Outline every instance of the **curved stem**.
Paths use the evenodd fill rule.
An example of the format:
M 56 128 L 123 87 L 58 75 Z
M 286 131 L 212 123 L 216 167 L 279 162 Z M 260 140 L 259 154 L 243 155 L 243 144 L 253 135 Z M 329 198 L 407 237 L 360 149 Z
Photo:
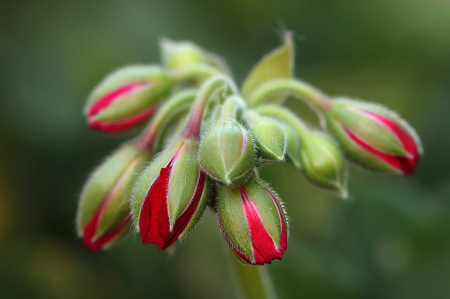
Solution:
M 230 261 L 230 268 L 237 290 L 239 297 L 246 299 L 276 299 L 276 297 L 272 282 L 266 267 L 264 266 L 258 266 L 246 265 L 239 261 L 225 243 L 224 248 L 227 252 L 229 263 Z
M 178 83 L 189 80 L 196 79 L 204 79 L 222 73 L 219 69 L 205 64 L 194 64 L 169 71 L 169 76 L 174 83 Z
M 166 103 L 157 110 L 156 115 L 152 118 L 150 122 L 141 135 L 133 142 L 136 146 L 152 154 L 157 143 L 157 139 L 158 133 L 163 125 L 168 122 L 166 120 L 174 115 L 177 115 L 180 109 L 184 108 L 185 104 L 190 103 L 195 99 L 196 94 L 196 90 L 187 90 L 179 93 L 168 99 Z
M 297 133 L 301 139 L 305 138 L 311 132 L 307 127 L 294 113 L 287 109 L 283 107 L 276 105 L 262 105 L 254 109 L 259 115 L 272 117 L 277 118 L 285 122 L 291 126 Z
M 216 92 L 223 92 L 222 96 L 225 97 L 229 95 L 238 93 L 237 88 L 232 80 L 228 76 L 222 75 L 217 75 L 210 78 L 204 82 L 197 94 L 193 108 L 189 117 L 189 121 L 186 127 L 180 135 L 185 138 L 189 138 L 194 140 L 198 140 L 199 136 L 203 113 L 207 104 L 212 97 Z
M 246 108 L 246 104 L 244 100 L 239 96 L 235 95 L 232 95 L 225 100 L 221 110 L 221 118 L 229 118 L 236 119 L 238 115 L 238 112 L 240 112 Z
M 288 79 L 282 79 L 270 81 L 262 85 L 251 94 L 247 100 L 249 107 L 254 107 L 277 95 L 284 94 L 288 94 L 305 100 L 321 110 L 324 111 L 328 109 L 330 105 L 330 99 L 320 91 L 307 83 L 298 80 Z

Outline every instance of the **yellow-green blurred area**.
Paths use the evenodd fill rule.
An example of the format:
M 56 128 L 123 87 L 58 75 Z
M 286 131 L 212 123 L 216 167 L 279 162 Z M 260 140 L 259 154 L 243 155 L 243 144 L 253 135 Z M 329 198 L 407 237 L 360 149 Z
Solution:
M 236 298 L 215 213 L 208 211 L 199 227 L 172 252 L 159 251 L 156 246 L 142 244 L 139 237 L 131 235 L 115 248 L 92 255 L 82 246 L 75 233 L 75 214 L 79 193 L 91 170 L 124 139 L 88 131 L 81 109 L 89 92 L 106 74 L 123 65 L 139 63 L 159 63 L 157 40 L 163 36 L 178 40 L 191 40 L 227 59 L 239 83 L 262 55 L 281 44 L 280 34 L 287 29 L 295 31 L 296 49 L 296 75 L 332 95 L 344 95 L 384 104 L 397 111 L 416 128 L 423 141 L 425 152 L 413 177 L 382 176 L 351 167 L 349 174 L 349 201 L 343 201 L 308 184 L 296 169 L 282 163 L 265 166 L 261 172 L 286 203 L 291 225 L 288 248 L 281 262 L 277 260 L 268 266 L 279 298 L 450 298 L 450 0 L 400 0 L 280 0 L 276 1 L 254 0 L 205 1 L 197 0 L 131 1 L 67 0 L 15 1 L 1 0 L 0 8 L 0 298 Z M 290 99 L 287 104 L 311 122 L 316 121 L 308 107 Z

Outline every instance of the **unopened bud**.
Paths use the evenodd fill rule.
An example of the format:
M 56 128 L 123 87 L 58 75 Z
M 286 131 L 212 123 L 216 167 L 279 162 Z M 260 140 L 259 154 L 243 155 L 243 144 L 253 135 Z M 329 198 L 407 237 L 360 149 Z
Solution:
M 78 210 L 77 221 L 77 228 L 79 236 L 82 238 L 83 244 L 93 252 L 109 246 L 119 240 L 121 236 L 128 232 L 131 222 L 129 201 L 131 189 L 136 177 L 136 173 L 140 171 L 143 165 L 149 158 L 147 154 L 134 147 L 133 145 L 127 144 L 120 148 L 108 158 L 105 161 L 100 167 L 96 169 L 87 182 L 83 190 Z
M 416 164 L 422 152 L 422 148 L 421 143 L 417 135 L 407 122 L 402 119 L 395 113 L 382 106 L 342 98 L 334 100 L 326 114 L 327 125 L 330 131 L 341 144 L 349 158 L 358 164 L 372 170 L 384 172 L 408 175 L 414 172 Z
M 265 117 L 261 118 L 252 124 L 252 128 L 254 135 L 256 144 L 259 152 L 261 156 L 264 160 L 279 161 L 284 160 L 284 156 L 286 149 L 286 138 L 284 132 L 282 128 L 277 121 Z
M 300 154 L 302 162 L 302 170 L 306 178 L 313 183 L 321 187 L 335 191 L 337 191 L 345 199 L 347 195 L 346 182 L 345 161 L 341 152 L 337 145 L 328 137 L 319 133 L 310 133 L 302 139 Z
M 96 87 L 88 98 L 85 110 L 89 128 L 105 132 L 121 132 L 129 129 L 145 121 L 156 109 L 159 102 L 169 93 L 171 86 L 170 80 L 166 73 L 162 68 L 155 66 L 133 66 L 120 69 L 107 77 Z
M 198 46 L 194 43 L 187 41 L 176 42 L 165 38 L 160 40 L 160 47 L 162 59 L 165 65 L 169 68 L 174 69 L 194 64 L 199 64 L 205 62 L 205 56 L 203 50 Z
M 274 259 L 282 259 L 282 256 L 287 246 L 287 239 L 288 233 L 287 220 L 282 203 L 272 191 L 262 182 L 252 177 L 245 184 L 238 188 L 231 188 L 226 186 L 218 185 L 217 211 L 222 232 L 225 238 L 240 260 L 247 263 L 255 265 L 261 265 L 270 263 Z
M 140 234 L 142 240 L 145 244 L 150 243 L 156 244 L 161 249 L 165 249 L 178 239 L 186 235 L 195 225 L 199 220 L 204 212 L 209 195 L 209 185 L 207 176 L 199 169 L 197 159 L 198 143 L 189 139 L 176 139 L 158 156 L 151 163 L 141 174 L 133 191 L 132 202 L 132 210 L 136 229 Z
M 234 120 L 230 119 L 220 119 L 210 127 L 203 137 L 200 147 L 199 154 L 199 159 L 200 167 L 209 175 L 216 180 L 228 185 L 238 186 L 246 180 L 252 171 L 255 163 L 255 148 L 251 137 L 248 131 L 241 125 Z

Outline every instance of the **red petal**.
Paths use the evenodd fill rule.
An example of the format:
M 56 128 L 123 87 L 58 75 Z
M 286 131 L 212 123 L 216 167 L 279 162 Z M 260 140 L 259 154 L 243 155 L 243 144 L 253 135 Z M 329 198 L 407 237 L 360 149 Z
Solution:
M 130 222 L 130 215 L 115 228 L 107 233 L 98 238 L 95 237 L 98 227 L 100 220 L 107 205 L 109 201 L 112 196 L 110 194 L 101 206 L 88 222 L 85 227 L 83 231 L 82 241 L 85 246 L 89 248 L 91 252 L 95 252 L 101 249 L 112 240 L 121 233 Z
M 378 122 L 382 124 L 386 127 L 390 129 L 391 132 L 395 134 L 398 139 L 403 146 L 406 152 L 410 154 L 414 159 L 418 159 L 419 155 L 416 142 L 412 136 L 398 124 L 391 119 L 383 115 L 381 115 L 370 112 L 364 111 L 369 115 Z
M 145 244 L 150 243 L 156 244 L 161 249 L 165 249 L 177 240 L 189 223 L 198 206 L 200 200 L 204 189 L 206 178 L 205 174 L 199 170 L 195 190 L 193 196 L 185 209 L 175 222 L 171 231 L 168 210 L 168 190 L 170 177 L 173 165 L 177 160 L 183 145 L 182 144 L 167 167 L 162 169 L 159 176 L 152 185 L 145 199 L 140 213 L 139 224 L 141 239 Z
M 248 195 L 244 188 L 241 188 L 240 191 L 244 209 L 249 227 L 250 235 L 255 263 L 259 265 L 262 265 L 266 263 L 270 263 L 274 259 L 282 259 L 282 252 L 278 250 L 279 244 L 275 243 L 279 241 L 272 238 L 265 227 L 261 219 L 257 208 L 254 202 Z
M 88 128 L 104 132 L 113 133 L 125 131 L 134 126 L 144 121 L 153 114 L 153 112 L 157 109 L 156 105 L 136 114 L 126 119 L 121 120 L 113 122 L 99 121 L 94 121 L 96 120 L 90 121 L 88 117 Z
M 108 93 L 99 99 L 91 106 L 87 116 L 89 118 L 95 115 L 113 102 L 122 96 L 128 93 L 132 93 L 137 91 L 151 84 L 148 82 L 135 82 L 133 83 L 129 83 Z
M 152 243 L 157 245 L 161 249 L 165 244 L 164 239 L 159 235 L 158 230 L 159 225 L 164 222 L 169 223 L 169 217 L 167 213 L 159 213 L 165 205 L 167 210 L 167 193 L 172 165 L 170 165 L 161 169 L 159 177 L 154 181 L 145 199 L 140 213 L 139 222 L 139 226 L 141 238 L 144 244 Z
M 387 153 L 380 150 L 367 143 L 363 138 L 347 128 L 343 127 L 344 130 L 353 142 L 354 142 L 363 149 L 371 154 L 375 156 L 385 163 L 391 167 L 396 169 L 402 172 L 403 174 L 408 175 L 413 173 L 415 169 L 415 165 L 418 157 L 411 158 L 398 156 Z

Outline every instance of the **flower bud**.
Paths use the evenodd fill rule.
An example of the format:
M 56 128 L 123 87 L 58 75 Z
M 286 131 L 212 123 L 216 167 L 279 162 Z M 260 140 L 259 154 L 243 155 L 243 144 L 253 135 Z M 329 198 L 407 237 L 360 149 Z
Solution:
M 302 164 L 302 170 L 306 178 L 311 182 L 321 187 L 339 192 L 344 199 L 347 195 L 345 165 L 345 161 L 341 152 L 335 143 L 329 138 L 319 133 L 311 133 L 303 137 L 300 152 Z
M 132 210 L 136 229 L 140 234 L 142 240 L 145 244 L 150 243 L 156 244 L 161 249 L 165 249 L 179 238 L 185 236 L 195 225 L 203 214 L 210 192 L 208 177 L 199 169 L 197 159 L 198 143 L 189 139 L 176 139 L 142 172 L 133 191 L 132 200 Z
M 123 235 L 128 232 L 131 222 L 129 201 L 131 188 L 136 178 L 135 173 L 139 172 L 144 163 L 149 159 L 148 155 L 128 143 L 120 148 L 107 159 L 100 167 L 96 169 L 87 182 L 83 191 L 78 209 L 77 222 L 78 235 L 82 238 L 83 244 L 93 252 L 111 245 L 117 241 Z
M 286 149 L 286 138 L 283 130 L 281 126 L 276 121 L 269 118 L 261 118 L 252 124 L 252 128 L 254 135 L 256 144 L 258 148 L 259 152 L 261 156 L 264 160 L 279 161 L 284 160 L 284 156 Z
M 270 262 L 274 259 L 282 259 L 282 256 L 287 246 L 287 220 L 282 203 L 277 197 L 263 182 L 251 177 L 243 186 L 234 189 L 223 185 L 218 185 L 217 211 L 222 232 L 225 238 L 240 260 L 247 263 L 255 265 L 262 265 Z
M 338 139 L 348 156 L 354 161 L 362 166 L 372 170 L 384 172 L 408 175 L 413 173 L 416 167 L 416 163 L 422 152 L 421 143 L 417 135 L 407 122 L 402 119 L 395 113 L 382 106 L 373 104 L 344 99 L 338 99 L 333 101 L 331 107 L 327 112 L 326 117 L 327 125 L 331 133 Z
M 162 60 L 167 67 L 173 69 L 188 66 L 188 65 L 204 63 L 205 61 L 205 56 L 203 50 L 198 46 L 194 43 L 187 41 L 177 42 L 164 38 L 160 40 L 160 45 Z
M 286 137 L 286 141 L 287 145 L 286 150 L 286 155 L 289 160 L 293 163 L 295 167 L 300 168 L 301 168 L 301 163 L 300 148 L 301 144 L 300 139 L 296 131 L 290 126 L 286 124 L 283 124 L 282 128 Z
M 171 87 L 170 79 L 162 68 L 155 66 L 133 66 L 120 69 L 107 77 L 95 88 L 89 97 L 85 109 L 85 114 L 87 118 L 89 128 L 109 133 L 125 131 L 143 122 L 155 111 L 160 100 L 166 96 L 169 92 Z
M 210 127 L 203 137 L 200 147 L 199 154 L 199 159 L 200 167 L 209 175 L 216 180 L 226 184 L 236 186 L 242 184 L 248 177 L 253 169 L 255 161 L 255 148 L 251 137 L 248 131 L 234 120 L 230 119 L 221 119 Z

